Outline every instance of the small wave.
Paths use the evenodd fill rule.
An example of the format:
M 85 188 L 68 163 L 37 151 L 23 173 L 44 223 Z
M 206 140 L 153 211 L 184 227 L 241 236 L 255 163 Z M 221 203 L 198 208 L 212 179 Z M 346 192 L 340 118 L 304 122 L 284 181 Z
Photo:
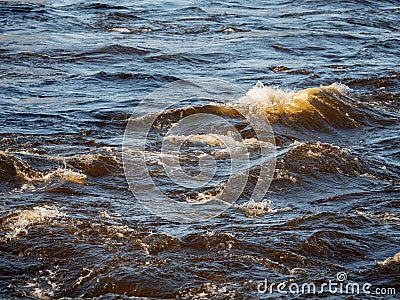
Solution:
M 264 141 L 260 141 L 254 137 L 241 140 L 237 140 L 233 137 L 229 135 L 215 134 L 193 134 L 188 136 L 180 135 L 170 135 L 166 137 L 166 140 L 177 143 L 184 143 L 184 142 L 200 146 L 219 147 L 228 147 L 232 150 L 245 146 L 249 148 L 256 148 L 262 145 L 268 148 L 272 148 L 273 146 L 272 144 Z M 215 154 L 221 153 L 223 152 L 215 152 Z
M 47 173 L 43 173 L 37 172 L 33 175 L 20 172 L 20 174 L 25 181 L 30 182 L 47 182 L 56 177 L 58 177 L 64 179 L 64 180 L 76 183 L 83 183 L 86 179 L 86 175 L 73 171 L 69 169 L 56 169 L 58 170 L 51 171 Z
M 116 111 L 114 110 L 110 111 L 104 110 L 100 111 L 96 110 L 94 110 L 90 112 L 92 117 L 93 116 L 96 119 L 106 121 L 126 121 L 129 117 L 129 116 L 126 112 L 122 111 Z
M 304 241 L 299 250 L 302 255 L 310 257 L 317 257 L 321 259 L 340 261 L 365 260 L 368 252 L 371 246 L 368 238 L 362 239 L 359 236 L 335 230 L 320 230 L 313 233 Z
M 65 161 L 69 164 L 78 169 L 79 169 L 86 174 L 90 176 L 97 177 L 106 175 L 111 174 L 120 173 L 122 170 L 122 164 L 117 157 L 113 155 L 93 154 L 86 154 L 88 155 L 75 156 L 66 158 Z
M 400 252 L 399 252 L 397 253 L 391 257 L 389 257 L 382 261 L 377 262 L 375 268 L 371 271 L 370 275 L 372 278 L 377 277 L 381 280 L 385 280 L 384 278 L 386 277 L 389 283 L 399 282 L 395 279 L 397 277 L 400 271 Z
M 231 145 L 235 145 L 241 142 L 235 140 L 233 137 L 219 134 L 195 134 L 186 136 L 180 135 L 171 135 L 166 137 L 166 139 L 172 142 L 176 142 L 180 143 L 185 142 L 202 146 L 206 145 L 212 147 L 221 147 Z
M 384 222 L 400 222 L 400 217 L 399 217 L 395 214 L 390 212 L 386 212 L 372 213 L 360 210 L 356 211 L 356 213 L 360 215 L 366 216 L 373 219 L 377 219 Z
M 104 55 L 143 55 L 149 53 L 149 51 L 144 49 L 116 44 L 112 45 L 111 45 L 88 51 L 82 53 L 77 55 L 76 57 L 78 58 L 82 58 L 86 57 Z
M 232 247 L 237 241 L 233 234 L 217 231 L 205 231 L 207 232 L 190 234 L 186 236 L 181 239 L 181 243 L 183 247 L 188 247 L 193 248 L 199 250 L 228 250 L 232 248 Z
M 6 12 L 9 13 L 11 9 L 15 18 L 15 13 L 20 14 L 26 15 L 28 13 L 38 14 L 38 15 L 42 14 L 46 14 L 46 10 L 42 9 L 44 6 L 44 0 L 10 0 L 6 1 L 2 1 L 2 5 L 0 7 L 0 13 Z
M 91 9 L 101 10 L 108 9 L 126 9 L 126 7 L 122 6 L 112 5 L 101 3 L 92 3 L 90 4 L 84 5 L 84 8 Z
M 299 55 L 299 53 L 292 49 L 287 48 L 280 45 L 274 45 L 271 47 L 280 52 L 291 54 L 294 55 Z
M 131 33 L 131 30 L 127 28 L 121 27 L 114 27 L 110 29 L 112 30 L 110 31 L 114 31 L 122 33 Z
M 127 34 L 138 33 L 143 33 L 150 32 L 154 31 L 154 29 L 146 27 L 136 28 L 118 27 L 113 27 L 109 30 L 111 31 L 123 33 Z
M 398 265 L 400 264 L 400 252 L 391 257 L 390 257 L 381 262 L 378 262 L 377 265 L 380 266 Z
M 393 89 L 397 91 L 400 83 L 400 75 L 398 74 L 392 74 L 394 75 L 377 77 L 378 76 L 369 77 L 365 78 L 349 79 L 346 80 L 346 84 L 351 87 L 360 90 L 365 89 L 369 91 L 372 89 L 374 90 L 385 89 L 385 90 L 389 89 Z
M 271 72 L 279 73 L 281 72 L 286 73 L 298 75 L 298 74 L 303 75 L 307 75 L 311 73 L 305 69 L 293 70 L 285 66 L 280 65 L 282 66 L 280 66 L 270 67 L 269 70 L 273 71 Z
M 384 113 L 366 105 L 358 100 L 352 98 L 346 85 L 335 83 L 328 86 L 322 86 L 318 88 L 309 88 L 298 91 L 286 90 L 268 86 L 259 82 L 247 92 L 247 96 L 232 100 L 230 103 L 224 104 L 209 102 L 201 106 L 172 109 L 162 112 L 157 120 L 156 125 L 173 122 L 187 116 L 199 113 L 207 113 L 226 116 L 233 118 L 242 118 L 241 111 L 248 111 L 253 114 L 264 113 L 268 118 L 276 133 L 280 136 L 281 130 L 283 136 L 298 136 L 300 132 L 311 132 L 336 133 L 340 129 L 352 129 L 367 125 L 393 123 L 393 118 Z M 254 137 L 251 133 L 249 137 Z
M 271 200 L 267 200 L 257 201 L 252 200 L 239 204 L 235 204 L 234 207 L 243 212 L 247 217 L 252 218 L 258 218 L 266 215 L 267 214 L 274 214 L 279 212 L 290 211 L 291 209 L 292 208 L 288 207 L 281 209 L 276 209 L 272 208 L 272 206 L 273 202 Z
M 185 197 L 185 201 L 189 203 L 194 203 L 196 204 L 205 203 L 212 200 L 222 198 L 223 191 L 224 187 L 224 184 L 219 184 L 211 189 L 202 191 L 203 192 L 195 192 L 191 194 L 187 194 Z
M 143 19 L 143 18 L 136 15 L 130 14 L 132 13 L 115 12 L 107 15 L 108 20 L 109 19 L 118 20 L 139 20 Z
M 26 161 L 19 157 L 3 151 L 0 151 L 0 180 L 1 178 L 0 191 L 3 192 L 8 191 L 13 188 L 22 187 L 26 182 L 31 183 L 45 183 L 50 181 L 55 178 L 60 178 L 67 181 L 82 184 L 86 179 L 86 175 L 69 169 L 62 168 L 58 168 L 54 170 L 34 170 Z
M 349 95 L 349 88 L 341 84 L 332 84 L 328 86 L 322 86 L 318 88 L 309 88 L 301 90 L 297 92 L 292 90 L 283 90 L 275 87 L 271 87 L 259 82 L 247 92 L 247 96 L 234 100 L 226 105 L 211 102 L 203 106 L 169 110 L 162 113 L 160 121 L 173 121 L 176 117 L 181 118 L 190 115 L 203 112 L 232 117 L 241 117 L 240 112 L 243 108 L 251 113 L 257 114 L 261 112 L 266 114 L 272 125 L 276 124 L 296 131 L 295 136 L 298 131 L 307 130 L 322 132 L 336 132 L 336 129 L 356 128 L 364 124 L 385 118 L 353 99 Z
M 364 163 L 360 158 L 350 152 L 350 150 L 329 144 L 318 142 L 298 143 L 298 142 L 293 145 L 294 147 L 288 151 L 282 159 L 278 160 L 278 167 L 302 175 L 308 175 L 316 178 L 322 174 L 333 174 L 351 176 L 359 176 L 368 174 L 373 171 L 368 168 L 368 164 Z
M 296 92 L 292 90 L 283 90 L 265 85 L 261 82 L 259 82 L 253 87 L 247 93 L 263 111 L 269 114 L 277 114 L 288 113 L 290 114 L 302 112 L 311 108 L 310 98 L 324 92 L 335 95 L 344 95 L 349 89 L 347 86 L 335 83 L 328 86 L 322 86 L 319 88 L 309 88 Z M 244 99 L 248 101 L 248 97 Z
M 111 73 L 103 71 L 101 71 L 93 75 L 97 78 L 109 80 L 119 80 L 119 79 L 123 80 L 127 79 L 140 80 L 153 80 L 159 82 L 167 83 L 179 80 L 179 78 L 173 76 L 158 74 L 133 73 L 127 73 L 121 72 L 115 73 Z
M 362 125 L 368 125 L 372 123 L 384 122 L 386 124 L 389 117 L 382 112 L 377 111 L 370 107 L 351 97 L 350 93 L 350 88 L 343 84 L 335 83 L 328 86 L 322 86 L 318 88 L 308 88 L 296 92 L 292 90 L 283 90 L 275 87 L 271 87 L 259 82 L 247 92 L 248 97 L 241 98 L 238 102 L 241 105 L 245 105 L 264 112 L 272 123 L 276 123 L 298 131 L 299 128 L 322 131 L 323 132 L 331 132 L 338 128 L 341 129 L 356 128 Z
M 220 32 L 225 33 L 241 32 L 246 32 L 250 31 L 245 29 L 229 26 L 231 27 L 228 27 L 220 31 Z
M 211 61 L 199 58 L 181 54 L 160 54 L 162 55 L 158 55 L 147 57 L 144 60 L 147 62 L 180 62 L 199 63 L 211 63 Z
M 59 217 L 65 217 L 67 214 L 60 212 L 58 208 L 54 206 L 40 206 L 34 207 L 30 209 L 25 210 L 17 211 L 13 213 L 9 216 L 2 220 L 2 226 L 6 231 L 6 239 L 12 239 L 22 234 L 27 234 L 29 227 L 36 225 L 49 223 L 53 219 Z
M 294 176 L 289 174 L 288 171 L 289 170 L 276 168 L 275 171 L 274 181 L 275 183 L 278 181 L 283 183 L 292 184 L 296 183 L 297 182 L 297 178 Z

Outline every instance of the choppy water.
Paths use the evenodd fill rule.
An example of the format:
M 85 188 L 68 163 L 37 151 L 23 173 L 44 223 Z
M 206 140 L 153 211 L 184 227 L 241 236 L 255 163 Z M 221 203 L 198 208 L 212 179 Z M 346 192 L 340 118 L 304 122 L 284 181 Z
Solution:
M 86 297 L 114 298 L 118 296 L 193 299 L 247 299 L 288 297 L 274 293 L 264 295 L 257 293 L 257 283 L 267 278 L 271 282 L 324 282 L 335 277 L 338 272 L 346 272 L 350 282 L 368 282 L 377 287 L 400 287 L 400 199 L 399 101 L 400 89 L 400 7 L 397 1 L 194 1 L 50 1 L 33 3 L 13 1 L 0 2 L 0 193 L 0 294 L 2 298 L 15 297 L 35 298 Z M 122 165 L 122 140 L 127 120 L 137 104 L 158 87 L 191 76 L 214 77 L 237 85 L 253 96 L 252 108 L 267 115 L 275 134 L 277 149 L 276 171 L 270 188 L 261 204 L 248 203 L 252 185 L 257 179 L 257 164 L 251 167 L 249 183 L 238 202 L 218 217 L 205 222 L 183 225 L 160 219 L 142 208 L 129 191 Z M 222 115 L 233 123 L 250 145 L 256 138 L 243 120 L 217 106 L 206 105 L 199 99 L 188 99 L 186 106 L 177 110 L 181 114 L 212 113 Z M 195 201 L 205 194 L 217 194 L 227 175 L 222 173 L 205 191 L 192 191 L 171 185 L 150 161 L 150 169 L 166 193 L 187 201 Z M 194 171 L 197 165 L 190 154 L 203 152 L 224 155 L 220 135 L 192 135 L 187 145 L 186 169 Z M 176 110 L 163 112 L 161 127 L 173 124 L 179 116 Z

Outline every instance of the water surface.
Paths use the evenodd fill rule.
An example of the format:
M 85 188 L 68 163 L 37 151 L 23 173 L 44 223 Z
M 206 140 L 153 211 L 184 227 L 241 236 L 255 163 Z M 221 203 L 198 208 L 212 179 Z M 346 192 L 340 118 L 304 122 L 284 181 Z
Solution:
M 271 282 L 325 282 L 343 271 L 352 282 L 399 288 L 400 164 L 399 140 L 400 50 L 400 7 L 397 1 L 226 1 L 50 1 L 33 3 L 12 1 L 0 2 L 0 209 L 0 296 L 25 298 L 98 297 L 105 300 L 128 296 L 155 299 L 249 299 L 286 297 L 278 294 L 262 295 L 257 292 L 257 283 L 267 278 Z M 137 202 L 128 188 L 122 165 L 122 140 L 127 120 L 137 104 L 160 86 L 193 76 L 218 78 L 239 86 L 254 97 L 251 107 L 267 115 L 274 131 L 278 153 L 274 178 L 261 206 L 248 205 L 252 185 L 257 179 L 257 165 L 252 166 L 248 187 L 236 204 L 219 216 L 206 222 L 184 225 L 168 222 L 149 213 Z M 164 191 L 184 201 L 197 201 L 201 192 L 216 194 L 227 177 L 222 171 L 205 191 L 191 191 L 171 184 L 150 160 L 149 166 Z M 224 148 L 210 136 L 202 135 L 186 145 L 186 169 L 194 171 L 197 165 L 192 153 L 218 153 Z M 222 113 L 216 106 L 206 107 L 201 99 L 189 99 L 183 109 L 193 114 L 205 111 L 221 115 L 233 122 L 245 139 L 256 138 L 240 117 Z M 165 128 L 177 121 L 177 114 L 167 110 L 160 121 Z

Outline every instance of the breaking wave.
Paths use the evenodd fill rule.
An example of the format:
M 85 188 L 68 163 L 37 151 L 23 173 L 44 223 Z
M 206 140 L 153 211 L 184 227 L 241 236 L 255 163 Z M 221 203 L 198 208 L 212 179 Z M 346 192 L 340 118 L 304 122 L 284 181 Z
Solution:
M 61 210 L 54 206 L 37 206 L 30 209 L 22 210 L 18 210 L 14 212 L 10 215 L 0 220 L 1 222 L 1 226 L 6 230 L 1 233 L 5 233 L 5 239 L 11 239 L 15 238 L 20 235 L 29 233 L 28 232 L 29 227 L 36 225 L 45 224 L 52 221 L 52 219 L 60 217 L 64 217 L 67 215 L 59 211 Z

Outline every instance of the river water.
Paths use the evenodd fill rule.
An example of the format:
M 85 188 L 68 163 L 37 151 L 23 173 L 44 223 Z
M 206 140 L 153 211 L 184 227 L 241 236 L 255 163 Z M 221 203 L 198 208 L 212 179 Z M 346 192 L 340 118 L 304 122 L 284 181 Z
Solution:
M 259 283 L 320 283 L 337 280 L 338 272 L 346 275 L 346 282 L 371 284 L 371 295 L 359 295 L 354 297 L 377 299 L 376 288 L 400 288 L 400 152 L 399 148 L 400 42 L 400 7 L 397 1 L 348 0 L 344 1 L 240 1 L 106 1 L 33 1 L 0 1 L 0 294 L 2 298 L 50 299 L 67 297 L 109 299 L 133 297 L 152 299 L 285 299 L 291 295 L 258 292 Z M 143 100 L 162 86 L 192 77 L 214 78 L 236 86 L 253 98 L 245 107 L 267 117 L 274 133 L 275 153 L 275 171 L 269 188 L 261 202 L 251 202 L 252 189 L 260 176 L 261 161 L 257 159 L 258 136 L 244 120 L 225 106 L 193 97 L 182 99 L 181 106 L 163 111 L 158 121 L 159 128 L 171 128 L 181 117 L 205 113 L 223 116 L 240 134 L 245 141 L 234 141 L 225 130 L 173 136 L 183 143 L 180 163 L 189 173 L 197 171 L 201 155 L 217 157 L 221 169 L 203 189 L 192 189 L 175 184 L 160 168 L 158 144 L 164 133 L 154 127 L 151 133 L 156 144 L 146 147 L 149 172 L 161 190 L 182 205 L 217 195 L 227 182 L 225 145 L 240 143 L 254 156 L 246 186 L 235 203 L 215 218 L 183 224 L 161 218 L 144 208 L 129 189 L 123 166 L 123 137 L 130 116 Z M 337 299 L 333 292 L 325 291 L 320 295 Z

